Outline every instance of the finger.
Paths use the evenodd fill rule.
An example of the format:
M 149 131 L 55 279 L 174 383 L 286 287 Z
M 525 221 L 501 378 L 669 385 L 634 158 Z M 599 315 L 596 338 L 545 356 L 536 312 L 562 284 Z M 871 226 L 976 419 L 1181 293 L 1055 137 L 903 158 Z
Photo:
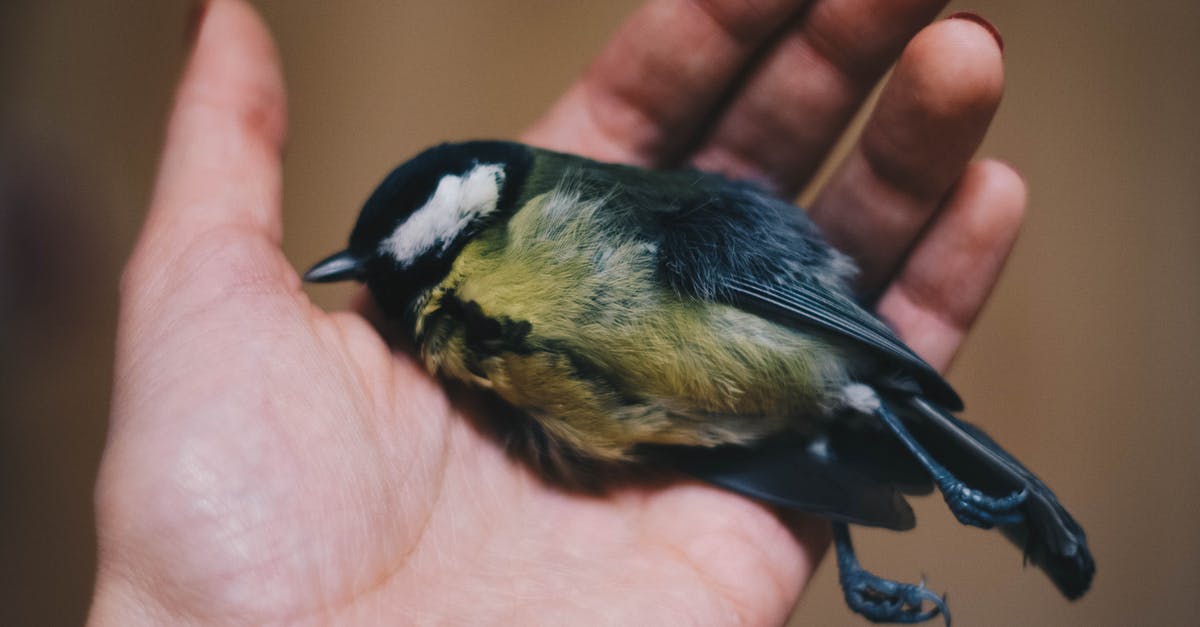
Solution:
M 883 294 L 878 304 L 878 311 L 921 356 L 942 371 L 948 366 L 995 284 L 1018 234 L 1026 210 L 1026 186 L 1019 176 L 1011 167 L 996 161 L 981 161 L 968 167 L 933 223 L 917 243 L 900 272 Z
M 736 0 L 651 0 L 622 25 L 590 68 L 557 104 L 525 134 L 526 141 L 550 148 L 584 153 L 594 158 L 646 165 L 662 165 L 676 156 L 710 114 L 749 58 L 801 9 L 804 0 L 764 0 L 752 3 Z
M 227 225 L 277 241 L 281 234 L 280 198 L 281 178 L 281 154 L 286 124 L 285 93 L 277 53 L 267 28 L 253 10 L 241 0 L 212 0 L 199 18 L 195 46 L 179 86 L 169 123 L 159 176 L 143 236 L 149 240 L 165 235 L 187 237 Z
M 1003 88 L 1003 71 L 1000 47 L 990 31 L 973 21 L 953 18 L 931 25 L 916 36 L 903 54 L 857 144 L 812 206 L 812 214 L 833 244 L 856 259 L 862 271 L 860 288 L 870 295 L 883 286 L 979 146 L 999 103 Z
M 760 182 L 785 197 L 792 197 L 818 167 L 880 77 L 893 64 L 907 42 L 945 6 L 945 0 L 819 0 L 775 44 L 720 118 L 694 160 L 698 167 Z

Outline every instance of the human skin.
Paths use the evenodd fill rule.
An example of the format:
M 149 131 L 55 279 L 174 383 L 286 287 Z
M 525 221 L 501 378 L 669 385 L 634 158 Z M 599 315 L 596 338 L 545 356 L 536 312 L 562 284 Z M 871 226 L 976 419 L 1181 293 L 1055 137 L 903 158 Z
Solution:
M 362 311 L 321 311 L 302 292 L 298 276 L 281 252 L 281 149 L 286 133 L 285 95 L 277 54 L 265 25 L 242 0 L 214 0 L 204 9 L 170 119 L 159 174 L 144 228 L 123 277 L 110 431 L 96 491 L 99 567 L 90 621 L 97 625 L 146 623 L 779 624 L 786 619 L 828 544 L 829 526 L 822 519 L 778 512 L 746 499 L 678 477 L 617 487 L 601 496 L 571 493 L 547 484 L 501 450 L 489 429 L 489 408 L 433 381 L 403 348 L 389 346 Z M 899 60 L 860 139 L 817 197 L 810 212 L 837 245 L 860 261 L 862 291 L 877 296 L 877 310 L 917 352 L 940 369 L 947 366 L 982 306 L 1016 236 L 1025 209 L 1025 185 L 1007 164 L 972 160 L 1002 94 L 1001 50 L 987 29 L 967 18 L 929 23 L 944 3 L 915 0 L 768 0 L 764 2 L 651 0 L 625 23 L 591 67 L 522 139 L 537 145 L 646 166 L 686 163 L 754 179 L 788 196 L 808 181 L 875 82 Z

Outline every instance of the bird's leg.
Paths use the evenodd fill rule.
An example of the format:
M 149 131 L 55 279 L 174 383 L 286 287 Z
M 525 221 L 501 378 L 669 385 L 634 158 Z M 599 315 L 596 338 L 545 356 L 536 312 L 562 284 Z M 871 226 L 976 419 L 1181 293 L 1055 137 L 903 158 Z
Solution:
M 943 495 L 950 509 L 961 523 L 987 529 L 999 524 L 1004 525 L 1021 523 L 1025 515 L 1019 508 L 1029 495 L 1025 489 L 1000 497 L 995 497 L 970 487 L 950 473 L 948 469 L 936 461 L 918 442 L 897 416 L 881 403 L 875 410 L 876 414 L 914 456 L 917 461 L 927 470 Z
M 840 581 L 847 604 L 854 611 L 874 622 L 913 623 L 923 622 L 941 614 L 949 627 L 951 620 L 945 600 L 924 587 L 923 583 L 918 585 L 901 583 L 881 578 L 863 569 L 856 558 L 846 522 L 834 522 L 833 527 Z M 923 610 L 925 601 L 931 603 L 933 607 L 928 610 Z

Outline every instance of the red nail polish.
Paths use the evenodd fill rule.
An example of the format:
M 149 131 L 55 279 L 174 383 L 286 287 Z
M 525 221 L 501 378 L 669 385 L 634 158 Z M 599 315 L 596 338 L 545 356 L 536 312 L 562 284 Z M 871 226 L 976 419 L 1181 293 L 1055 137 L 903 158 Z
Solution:
M 185 27 L 185 40 L 188 46 L 194 45 L 208 8 L 208 4 L 207 0 L 195 0 L 189 10 Z
M 946 19 L 961 19 L 975 23 L 986 29 L 994 38 L 1001 52 L 1004 52 L 1004 41 L 998 29 L 991 23 L 980 15 L 970 12 L 963 11 L 954 13 L 946 17 Z

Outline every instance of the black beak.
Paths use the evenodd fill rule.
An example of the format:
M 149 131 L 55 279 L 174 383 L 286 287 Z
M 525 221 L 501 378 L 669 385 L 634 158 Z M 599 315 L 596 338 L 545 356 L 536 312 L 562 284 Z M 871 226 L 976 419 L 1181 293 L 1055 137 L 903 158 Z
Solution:
M 347 251 L 342 251 L 319 262 L 306 272 L 303 278 L 305 282 L 321 283 L 334 282 L 361 278 L 362 263 Z

